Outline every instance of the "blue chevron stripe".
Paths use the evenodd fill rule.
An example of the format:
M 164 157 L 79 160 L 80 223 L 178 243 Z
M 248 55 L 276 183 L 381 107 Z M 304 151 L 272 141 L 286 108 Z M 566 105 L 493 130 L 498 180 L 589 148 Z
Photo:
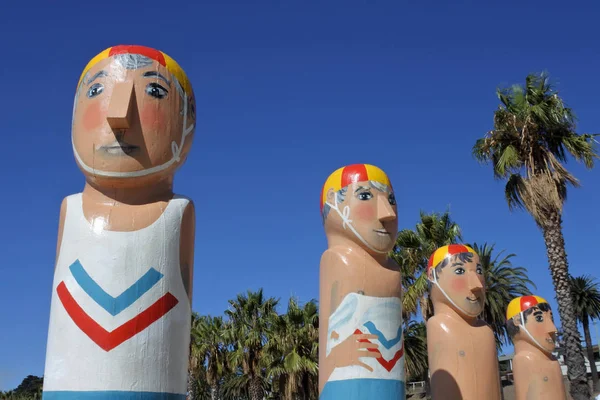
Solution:
M 401 341 L 402 337 L 402 325 L 399 326 L 397 334 L 395 338 L 388 340 L 375 326 L 373 322 L 367 321 L 364 325 L 369 331 L 372 334 L 377 335 L 380 342 L 386 349 L 389 349 L 397 344 Z
M 71 272 L 76 281 L 87 294 L 98 304 L 113 316 L 115 316 L 130 306 L 157 283 L 164 276 L 153 268 L 151 268 L 136 282 L 117 297 L 113 297 L 101 288 L 84 269 L 78 259 L 70 267 Z

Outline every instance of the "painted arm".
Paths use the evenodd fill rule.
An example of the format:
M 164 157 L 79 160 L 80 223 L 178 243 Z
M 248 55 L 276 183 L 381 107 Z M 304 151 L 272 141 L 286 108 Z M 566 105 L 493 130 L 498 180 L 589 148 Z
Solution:
M 329 324 L 329 317 L 339 303 L 339 293 L 340 283 L 335 275 L 337 261 L 336 263 L 337 254 L 328 249 L 323 254 L 321 258 L 320 267 L 319 298 L 319 311 L 320 317 L 319 326 L 319 392 L 321 392 L 330 375 L 335 367 L 330 357 L 326 357 L 326 353 Z
M 458 371 L 458 362 L 456 352 L 448 347 L 449 341 L 447 337 L 448 333 L 442 328 L 434 315 L 427 322 L 427 336 L 429 368 L 431 379 L 431 400 L 462 400 L 463 396 L 455 378 Z
M 180 264 L 181 274 L 184 286 L 191 305 L 192 302 L 193 286 L 194 247 L 195 241 L 195 207 L 192 201 L 190 200 L 183 213 L 180 237 Z
M 61 247 L 64 228 L 64 224 L 66 215 L 67 204 L 67 200 L 65 197 L 62 201 L 60 209 L 59 220 L 58 232 L 57 239 L 57 243 L 55 259 L 55 264 L 54 268 L 55 270 L 57 265 L 60 252 Z

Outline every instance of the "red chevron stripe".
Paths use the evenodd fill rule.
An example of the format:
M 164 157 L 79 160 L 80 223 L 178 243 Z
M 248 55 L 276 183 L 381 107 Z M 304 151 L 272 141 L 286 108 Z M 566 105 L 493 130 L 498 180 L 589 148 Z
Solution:
M 90 317 L 79 305 L 71 295 L 64 282 L 61 282 L 57 288 L 57 294 L 67 312 L 76 325 L 93 341 L 100 347 L 108 352 L 139 333 L 144 330 L 163 316 L 179 302 L 172 294 L 168 293 L 163 296 L 150 306 L 135 317 L 110 332 L 106 330 Z
M 403 355 L 404 351 L 404 343 L 402 340 L 402 345 L 400 349 L 396 352 L 393 358 L 389 360 L 385 360 L 382 355 L 376 359 L 388 372 L 392 372 L 391 371 Z M 362 330 L 356 329 L 353 334 L 363 334 Z M 369 339 L 362 339 L 358 342 L 365 342 L 372 343 Z

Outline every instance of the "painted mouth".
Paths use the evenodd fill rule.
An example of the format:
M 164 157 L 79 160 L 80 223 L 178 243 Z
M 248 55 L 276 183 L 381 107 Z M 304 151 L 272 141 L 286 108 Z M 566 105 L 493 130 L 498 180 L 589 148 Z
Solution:
M 390 234 L 389 232 L 384 229 L 379 229 L 377 230 L 373 230 L 375 233 L 381 236 L 389 236 Z
M 551 338 L 546 338 L 546 342 L 548 342 L 550 344 L 555 345 L 555 341 Z
M 130 155 L 139 150 L 139 146 L 132 145 L 122 141 L 115 141 L 113 143 L 99 147 L 99 150 L 101 150 L 108 154 L 113 155 Z
M 478 303 L 479 303 L 479 297 L 475 297 L 477 296 L 473 297 L 466 297 L 466 300 L 471 303 L 473 304 Z

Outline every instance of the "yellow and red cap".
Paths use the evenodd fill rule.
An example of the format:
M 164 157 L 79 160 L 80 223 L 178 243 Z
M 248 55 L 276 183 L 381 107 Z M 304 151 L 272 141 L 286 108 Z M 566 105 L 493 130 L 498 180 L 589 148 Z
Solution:
M 428 262 L 427 269 L 434 268 L 445 258 L 458 254 L 463 253 L 471 253 L 475 254 L 475 251 L 470 247 L 466 245 L 460 244 L 453 244 L 439 247 L 430 257 Z
M 101 52 L 91 59 L 84 69 L 79 79 L 78 86 L 80 85 L 83 78 L 88 71 L 98 62 L 107 58 L 120 54 L 140 54 L 156 61 L 167 69 L 177 80 L 186 94 L 190 96 L 192 95 L 191 84 L 186 74 L 176 61 L 163 52 L 149 47 L 137 45 L 119 45 L 108 48 Z
M 544 298 L 537 296 L 530 295 L 518 297 L 512 300 L 509 304 L 507 308 L 506 318 L 509 320 L 520 313 L 525 311 L 530 308 L 542 303 L 548 303 Z
M 392 188 L 391 183 L 386 173 L 378 167 L 368 164 L 354 164 L 340 168 L 335 171 L 328 177 L 323 186 L 321 194 L 320 206 L 321 212 L 326 201 L 327 193 L 329 189 L 333 189 L 334 191 L 338 191 L 352 183 L 364 181 L 375 181 Z

